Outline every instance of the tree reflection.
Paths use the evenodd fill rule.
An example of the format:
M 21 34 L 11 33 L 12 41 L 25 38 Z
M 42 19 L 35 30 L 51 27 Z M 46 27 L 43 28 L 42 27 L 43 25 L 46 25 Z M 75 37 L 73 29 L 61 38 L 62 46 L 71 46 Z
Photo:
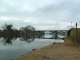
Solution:
M 11 37 L 8 36 L 7 37 L 3 37 L 2 41 L 4 45 L 8 45 L 7 44 L 11 45 L 12 43 L 13 37 L 9 36 Z
M 35 38 L 33 37 L 20 37 L 20 41 L 24 41 L 29 43 L 33 42 Z
M 24 41 L 29 43 L 33 42 L 35 38 L 33 37 L 18 37 L 8 36 L 5 37 L 5 36 L 0 39 L 6 47 L 7 43 L 8 45 L 12 45 L 12 42 L 18 38 L 20 38 L 20 41 Z
M 4 45 L 11 44 L 12 44 L 12 41 L 18 38 L 19 37 L 20 37 L 20 41 L 24 41 L 30 43 L 34 41 L 34 37 L 37 38 L 37 37 L 40 38 L 44 35 L 44 31 L 36 31 L 34 27 L 30 25 L 23 27 L 22 26 L 19 30 L 14 28 L 13 29 L 13 24 L 9 24 L 5 23 L 1 28 L 3 29 L 1 30 L 0 31 L 0 36 L 3 37 L 2 43 L 3 41 Z

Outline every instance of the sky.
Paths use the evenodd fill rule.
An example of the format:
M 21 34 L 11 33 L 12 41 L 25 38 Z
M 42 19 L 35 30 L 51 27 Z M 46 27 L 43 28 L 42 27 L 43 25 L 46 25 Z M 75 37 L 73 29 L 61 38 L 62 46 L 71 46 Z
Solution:
M 0 0 L 0 29 L 2 25 L 3 26 L 4 23 L 11 24 L 13 24 L 13 27 L 17 29 L 20 29 L 20 27 L 24 27 L 28 25 L 30 25 L 34 27 L 35 27 L 36 30 L 61 30 L 65 29 L 63 30 L 69 29 L 71 28 L 71 24 L 73 28 L 74 27 L 75 27 L 76 22 L 78 24 L 78 28 L 80 28 L 80 0 Z M 71 23 L 72 21 L 72 24 Z

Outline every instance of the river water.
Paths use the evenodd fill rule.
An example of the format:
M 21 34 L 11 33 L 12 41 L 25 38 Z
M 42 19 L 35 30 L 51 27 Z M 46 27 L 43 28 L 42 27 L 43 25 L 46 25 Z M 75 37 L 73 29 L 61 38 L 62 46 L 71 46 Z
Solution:
M 54 42 L 59 43 L 63 43 L 65 42 L 61 39 L 46 39 L 36 38 L 32 38 L 28 39 L 20 37 L 21 38 L 12 38 L 14 39 L 6 38 L 0 38 L 0 60 L 10 60 L 11 58 L 15 58 L 19 56 L 27 53 L 32 51 L 34 49 L 38 49 L 53 43 Z

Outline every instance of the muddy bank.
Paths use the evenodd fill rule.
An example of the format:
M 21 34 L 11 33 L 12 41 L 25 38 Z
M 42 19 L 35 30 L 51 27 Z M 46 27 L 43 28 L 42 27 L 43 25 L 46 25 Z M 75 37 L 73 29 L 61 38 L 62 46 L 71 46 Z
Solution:
M 80 47 L 75 45 L 75 44 L 71 42 L 68 38 L 64 38 L 64 43 L 54 43 L 50 45 L 44 47 L 40 49 L 36 50 L 32 52 L 21 56 L 14 59 L 15 60 L 80 60 Z

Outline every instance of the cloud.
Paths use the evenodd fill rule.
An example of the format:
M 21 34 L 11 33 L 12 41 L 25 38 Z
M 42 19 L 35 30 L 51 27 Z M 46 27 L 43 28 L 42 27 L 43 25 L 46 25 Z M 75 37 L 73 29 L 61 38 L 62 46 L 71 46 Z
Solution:
M 59 29 L 68 29 L 67 27 L 71 25 L 71 20 L 72 22 L 72 23 L 74 26 L 77 21 L 78 25 L 79 28 L 80 24 L 79 21 L 80 17 L 80 11 L 79 13 L 80 9 L 79 6 L 80 6 L 79 2 L 80 2 L 79 0 L 64 0 L 66 1 L 62 0 L 38 0 L 40 1 L 34 0 L 23 0 L 25 1 L 21 0 L 17 1 L 19 0 L 0 0 L 0 18 L 1 22 L 0 20 L 1 25 L 0 26 L 4 23 L 6 22 L 9 23 L 13 23 L 14 27 L 18 28 L 18 29 L 22 26 L 31 25 L 35 27 L 37 29 L 56 29 L 54 28 Z M 59 24 L 54 24 L 57 23 Z

